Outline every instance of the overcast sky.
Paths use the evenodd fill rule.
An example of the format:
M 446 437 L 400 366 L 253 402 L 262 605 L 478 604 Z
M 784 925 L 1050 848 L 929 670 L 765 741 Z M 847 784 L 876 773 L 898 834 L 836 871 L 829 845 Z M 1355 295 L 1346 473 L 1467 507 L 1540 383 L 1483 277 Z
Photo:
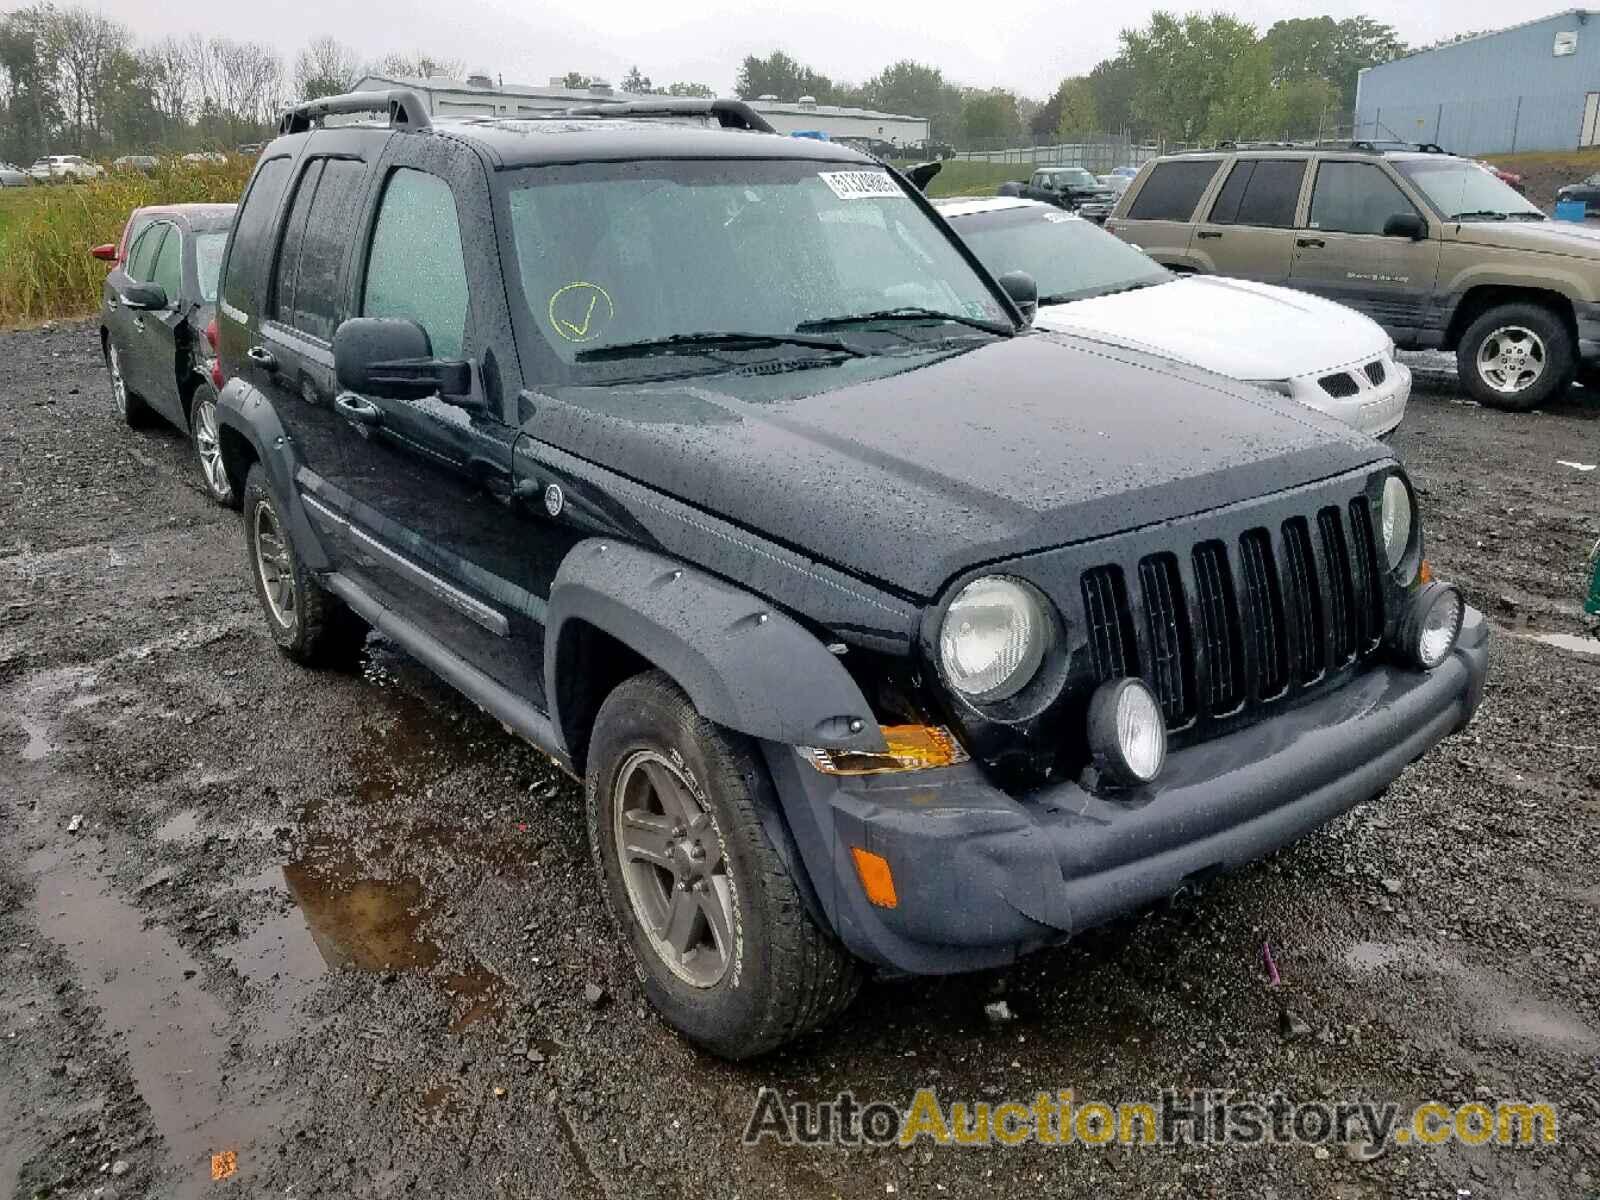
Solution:
M 1005 86 L 1042 99 L 1064 75 L 1082 73 L 1115 51 L 1119 29 L 1144 23 L 1153 9 L 1224 9 L 1264 30 L 1275 20 L 1326 14 L 1340 18 L 1360 14 L 1394 25 L 1409 44 L 1427 43 L 1465 30 L 1495 29 L 1561 11 L 1556 0 L 1375 0 L 1366 4 L 1344 0 L 1244 0 L 1162 4 L 1073 0 L 1019 0 L 995 5 L 959 0 L 693 0 L 692 4 L 646 0 L 603 0 L 547 7 L 509 0 L 237 0 L 197 5 L 160 0 L 98 0 L 102 11 L 133 26 L 142 39 L 198 31 L 271 43 L 290 59 L 307 37 L 330 33 L 366 57 L 421 48 L 513 82 L 539 84 L 570 69 L 616 81 L 634 63 L 658 85 L 678 80 L 703 82 L 728 95 L 742 57 L 779 47 L 830 78 L 858 83 L 897 58 L 910 57 L 939 66 L 955 82 L 977 86 Z

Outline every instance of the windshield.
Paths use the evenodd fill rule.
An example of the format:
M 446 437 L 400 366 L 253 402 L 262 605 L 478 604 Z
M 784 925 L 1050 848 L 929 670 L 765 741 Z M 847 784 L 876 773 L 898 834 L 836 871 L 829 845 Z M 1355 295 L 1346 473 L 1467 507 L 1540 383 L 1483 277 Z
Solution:
M 971 322 L 994 322 L 1010 333 L 1012 321 L 984 279 L 884 170 L 852 163 L 721 159 L 582 164 L 528 169 L 511 177 L 508 205 L 519 274 L 531 322 L 568 376 L 585 380 L 598 362 L 626 360 L 623 345 L 665 342 L 676 354 L 728 353 L 728 338 L 700 349 L 694 334 L 793 334 L 825 324 L 854 348 L 887 349 L 956 337 L 989 338 Z M 820 340 L 802 337 L 776 343 L 742 347 L 769 355 L 817 354 Z M 850 318 L 891 312 L 900 318 L 846 328 Z
M 1091 188 L 1099 186 L 1097 179 L 1085 169 L 1074 168 L 1047 172 L 1045 178 L 1048 185 L 1059 189 L 1066 187 Z
M 1032 204 L 952 218 L 952 225 L 995 276 L 1018 269 L 1035 277 L 1041 304 L 1054 304 L 1169 281 L 1172 274 L 1138 250 L 1086 220 L 1043 205 Z
M 228 235 L 226 230 L 210 232 L 199 232 L 194 238 L 196 271 L 200 294 L 204 303 L 216 302 L 221 265 Z
M 1402 159 L 1394 161 L 1397 169 L 1420 190 L 1442 217 L 1450 219 L 1458 216 L 1487 219 L 1503 216 L 1544 219 L 1541 211 L 1493 174 L 1470 161 L 1446 157 L 1437 159 Z

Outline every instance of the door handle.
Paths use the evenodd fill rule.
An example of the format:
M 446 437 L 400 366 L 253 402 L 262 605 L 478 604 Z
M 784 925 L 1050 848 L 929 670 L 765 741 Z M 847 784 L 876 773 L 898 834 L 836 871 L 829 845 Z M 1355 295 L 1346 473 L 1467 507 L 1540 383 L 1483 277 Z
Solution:
M 1325 240 L 1320 238 L 1299 238 L 1296 242 L 1297 246 L 1303 248 L 1325 248 Z
M 257 345 L 249 348 L 246 352 L 246 358 L 262 369 L 268 372 L 276 372 L 278 368 L 278 363 L 274 355 L 265 346 Z
M 1199 230 L 1196 236 L 1201 239 L 1219 239 L 1223 237 L 1223 233 L 1219 231 Z
M 353 424 L 370 428 L 382 424 L 383 412 L 375 405 L 354 393 L 341 393 L 334 399 L 334 406 L 340 415 Z
M 136 331 L 143 332 L 145 328 L 144 320 L 142 316 L 138 317 L 135 317 L 133 321 L 133 326 Z

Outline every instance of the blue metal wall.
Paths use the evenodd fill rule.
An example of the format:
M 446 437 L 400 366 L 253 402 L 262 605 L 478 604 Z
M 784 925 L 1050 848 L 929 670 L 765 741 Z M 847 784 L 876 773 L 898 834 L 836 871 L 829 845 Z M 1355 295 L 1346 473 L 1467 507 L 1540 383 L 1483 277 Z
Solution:
M 1374 67 L 1362 74 L 1358 88 L 1356 119 L 1357 136 L 1435 142 L 1451 152 L 1467 154 L 1507 153 L 1516 150 L 1574 149 L 1579 143 L 1586 92 L 1600 91 L 1600 13 L 1570 11 L 1541 21 Z M 1552 53 L 1556 32 L 1577 33 L 1577 52 L 1558 58 Z

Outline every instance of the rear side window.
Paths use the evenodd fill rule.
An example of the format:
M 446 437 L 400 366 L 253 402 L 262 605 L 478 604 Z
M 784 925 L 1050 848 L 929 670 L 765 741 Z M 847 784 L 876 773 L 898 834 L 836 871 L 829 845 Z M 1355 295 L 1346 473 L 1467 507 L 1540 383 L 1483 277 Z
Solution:
M 240 208 L 226 264 L 223 291 L 225 303 L 236 308 L 254 310 L 267 265 L 265 260 L 270 250 L 273 221 L 287 181 L 290 159 L 276 156 L 261 165 Z
M 358 160 L 332 159 L 325 161 L 312 203 L 299 262 L 293 321 L 295 327 L 319 339 L 331 341 L 343 294 L 341 284 L 350 232 L 357 222 L 367 174 L 366 164 Z
M 289 207 L 272 277 L 271 291 L 265 312 L 268 316 L 291 325 L 297 325 L 293 318 L 296 296 L 298 271 L 309 213 L 323 165 L 323 160 L 312 160 L 302 172 Z
M 1200 198 L 1219 167 L 1217 160 L 1174 160 L 1156 165 L 1135 199 L 1128 215 L 1129 219 L 1189 221 Z
M 1400 190 L 1378 166 L 1360 162 L 1329 161 L 1320 164 L 1316 176 L 1309 218 L 1309 227 L 1325 231 L 1361 234 L 1381 234 L 1388 217 L 1397 214 L 1415 214 L 1416 209 Z
M 464 344 L 468 289 L 458 218 L 451 190 L 443 180 L 416 170 L 404 169 L 394 171 L 386 186 L 370 248 L 363 301 L 364 315 L 414 319 L 428 332 L 435 357 L 447 359 L 460 358 Z
M 182 268 L 182 236 L 177 227 L 169 225 L 166 238 L 162 241 L 153 269 L 152 282 L 162 287 L 171 303 L 177 303 L 181 290 Z
M 1260 160 L 1236 162 L 1213 208 L 1210 219 L 1213 223 L 1285 228 L 1293 226 L 1305 165 L 1304 161 L 1280 160 Z

